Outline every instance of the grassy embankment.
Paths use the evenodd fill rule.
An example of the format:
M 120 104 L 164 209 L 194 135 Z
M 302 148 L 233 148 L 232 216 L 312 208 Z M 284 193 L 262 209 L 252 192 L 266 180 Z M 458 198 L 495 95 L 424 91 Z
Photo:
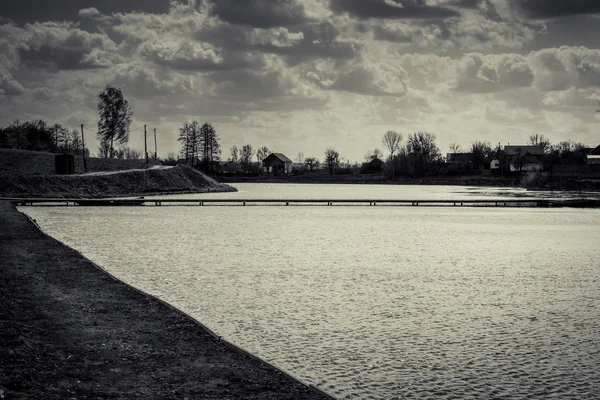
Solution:
M 182 166 L 162 169 L 156 168 L 144 169 L 146 160 L 110 160 L 95 158 L 88 159 L 88 174 L 62 175 L 54 175 L 54 154 L 38 152 L 6 150 L 0 150 L 0 197 L 18 197 L 75 198 L 93 198 L 148 195 L 152 194 L 218 192 L 235 191 L 233 187 L 219 183 L 193 168 Z M 77 171 L 82 164 L 80 158 L 76 163 Z

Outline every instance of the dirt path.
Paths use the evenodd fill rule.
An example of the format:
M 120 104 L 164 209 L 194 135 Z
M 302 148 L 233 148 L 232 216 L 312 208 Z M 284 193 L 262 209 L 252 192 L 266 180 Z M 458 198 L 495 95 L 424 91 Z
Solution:
M 88 172 L 88 173 L 81 174 L 81 176 L 93 176 L 112 175 L 122 173 L 128 173 L 134 171 L 140 171 L 142 172 L 148 170 L 164 170 L 173 168 L 173 166 L 155 165 L 150 167 L 142 169 L 131 169 L 111 171 Z
M 78 253 L 42 233 L 8 202 L 0 201 L 0 399 L 273 399 L 328 399 L 325 395 L 289 378 L 272 367 L 233 349 L 209 335 L 202 327 L 180 312 L 111 278 Z

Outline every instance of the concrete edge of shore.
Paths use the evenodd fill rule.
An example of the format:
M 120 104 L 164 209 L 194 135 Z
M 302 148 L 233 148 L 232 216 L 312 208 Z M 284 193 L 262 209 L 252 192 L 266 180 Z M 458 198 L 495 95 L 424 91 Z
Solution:
M 27 214 L 17 209 L 17 204 L 7 199 L 2 201 L 8 203 L 11 208 L 16 212 L 24 215 L 33 226 L 45 237 L 57 242 L 61 245 L 76 253 L 88 263 L 94 266 L 98 271 L 131 290 L 163 305 L 188 319 L 198 326 L 209 335 L 229 349 L 244 356 L 252 359 L 271 368 L 296 383 L 306 387 L 311 391 L 318 395 L 331 400 L 338 400 L 335 396 L 329 393 L 325 390 L 317 387 L 315 385 L 304 382 L 299 378 L 271 363 L 218 335 L 208 327 L 198 320 L 190 315 L 167 302 L 153 295 L 135 287 L 125 282 L 90 260 L 79 251 L 67 245 L 61 241 L 44 232 L 38 223 Z

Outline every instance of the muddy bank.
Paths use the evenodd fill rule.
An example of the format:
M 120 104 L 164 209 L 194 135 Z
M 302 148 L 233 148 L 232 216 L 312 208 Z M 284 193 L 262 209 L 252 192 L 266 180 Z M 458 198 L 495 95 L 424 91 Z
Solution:
M 42 233 L 9 203 L 0 201 L 0 356 L 0 398 L 7 399 L 265 399 L 325 399 L 329 398 L 286 376 L 270 366 L 235 350 L 216 339 L 190 318 L 150 296 L 143 294 L 112 278 L 78 253 Z
M 13 197 L 80 198 L 92 198 L 130 196 L 172 193 L 230 192 L 237 190 L 229 185 L 220 183 L 200 172 L 190 167 L 182 165 L 176 167 L 160 169 L 141 169 L 98 174 L 21 176 L 17 175 L 0 175 L 0 197 Z

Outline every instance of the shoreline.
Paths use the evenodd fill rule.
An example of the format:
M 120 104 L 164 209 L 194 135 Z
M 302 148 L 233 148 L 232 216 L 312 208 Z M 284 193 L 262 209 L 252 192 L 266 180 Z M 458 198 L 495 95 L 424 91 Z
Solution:
M 0 251 L 2 262 L 0 277 L 0 342 L 0 398 L 11 399 L 39 398 L 50 399 L 76 398 L 80 399 L 117 398 L 163 399 L 188 398 L 218 399 L 235 398 L 258 399 L 333 399 L 330 395 L 293 377 L 233 344 L 221 339 L 198 321 L 163 301 L 127 285 L 88 260 L 80 253 L 43 233 L 27 216 L 21 213 L 9 201 L 0 201 Z
M 279 177 L 257 176 L 250 177 L 234 176 L 219 176 L 215 178 L 218 182 L 226 184 L 237 183 L 289 184 L 325 184 L 346 185 L 350 184 L 361 185 L 419 186 L 423 185 L 440 186 L 454 186 L 512 188 L 524 189 L 531 192 L 549 191 L 562 192 L 587 192 L 600 193 L 600 181 L 595 181 L 565 178 L 565 180 L 549 182 L 543 185 L 522 185 L 516 177 L 502 178 L 490 176 L 473 175 L 446 177 L 406 178 L 399 178 L 395 180 L 371 177 L 336 175 L 298 175 L 296 176 Z

